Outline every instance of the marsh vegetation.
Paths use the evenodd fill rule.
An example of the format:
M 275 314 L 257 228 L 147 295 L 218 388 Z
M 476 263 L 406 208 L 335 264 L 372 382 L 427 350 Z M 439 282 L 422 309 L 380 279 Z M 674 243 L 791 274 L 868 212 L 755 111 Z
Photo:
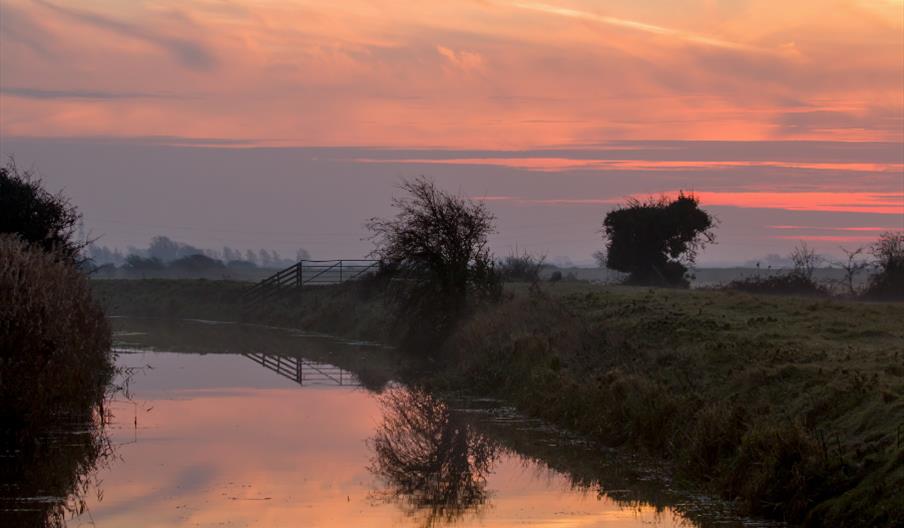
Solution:
M 64 197 L 46 192 L 38 182 L 11 163 L 0 172 L 0 346 L 0 450 L 5 461 L 0 470 L 2 517 L 6 526 L 63 526 L 67 516 L 83 511 L 86 489 L 95 469 L 110 453 L 104 427 L 106 416 L 105 406 L 114 372 L 109 325 L 101 306 L 94 300 L 88 279 L 78 268 L 81 243 L 73 238 L 79 215 Z

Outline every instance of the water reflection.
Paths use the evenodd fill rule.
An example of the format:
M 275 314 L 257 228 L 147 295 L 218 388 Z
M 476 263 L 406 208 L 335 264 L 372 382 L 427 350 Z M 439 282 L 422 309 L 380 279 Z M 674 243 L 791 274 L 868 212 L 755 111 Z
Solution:
M 381 391 L 391 377 L 394 365 L 392 359 L 372 345 L 353 344 L 325 336 L 290 330 L 214 321 L 116 318 L 114 324 L 118 331 L 116 337 L 118 346 L 128 349 L 151 349 L 161 351 L 173 350 L 182 353 L 215 354 L 236 354 L 245 356 L 287 378 L 302 384 L 339 384 L 339 368 L 342 372 L 342 385 L 360 385 L 370 390 Z M 306 369 L 302 378 L 286 368 L 294 361 L 302 361 L 316 368 Z
M 498 454 L 497 445 L 452 412 L 447 405 L 423 390 L 397 387 L 388 390 L 379 397 L 384 420 L 371 441 L 375 455 L 369 470 L 386 482 L 386 489 L 377 494 L 400 504 L 410 516 L 418 519 L 420 525 L 427 527 L 454 522 L 469 512 L 477 512 L 488 502 L 487 477 Z
M 102 491 L 96 477 L 98 468 L 106 466 L 113 452 L 105 427 L 102 411 L 98 410 L 89 422 L 69 426 L 57 425 L 53 430 L 29 431 L 2 429 L 0 441 L 0 525 L 7 527 L 40 527 L 57 528 L 66 527 L 68 519 L 86 513 L 89 499 L 98 500 L 102 497 Z M 95 496 L 89 498 L 89 490 Z
M 740 526 L 738 518 L 694 509 L 706 503 L 644 473 L 642 465 L 582 443 L 488 400 L 438 400 L 425 392 L 385 384 L 393 369 L 373 347 L 355 347 L 318 336 L 238 325 L 142 320 L 118 320 L 118 346 L 139 351 L 119 355 L 121 368 L 144 368 L 132 380 L 133 401 L 112 403 L 117 419 L 106 427 L 117 448 L 117 463 L 99 469 L 106 497 L 99 503 L 90 473 L 104 460 L 104 444 L 76 443 L 70 436 L 19 455 L 15 466 L 0 460 L 5 510 L 29 510 L 32 517 L 0 518 L 0 526 L 34 526 L 42 514 L 55 523 L 87 507 L 89 512 L 70 524 L 106 527 L 244 527 L 307 526 L 329 528 L 349 526 L 385 527 L 455 525 L 455 527 L 592 526 L 620 527 L 701 525 Z M 329 375 L 317 383 L 296 371 L 308 369 L 307 361 Z M 376 392 L 345 388 L 353 373 Z M 74 490 L 80 490 L 72 501 L 59 502 Z
M 346 386 L 357 387 L 362 385 L 355 375 L 331 364 L 312 361 L 300 357 L 287 355 L 260 353 L 243 353 L 242 355 L 250 359 L 256 363 L 302 386 L 321 385 Z

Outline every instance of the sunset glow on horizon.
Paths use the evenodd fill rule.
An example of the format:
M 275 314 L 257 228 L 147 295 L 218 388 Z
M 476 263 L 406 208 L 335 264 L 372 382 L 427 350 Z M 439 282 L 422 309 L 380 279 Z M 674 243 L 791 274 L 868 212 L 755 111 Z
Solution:
M 272 153 L 271 159 L 288 159 L 307 149 L 336 149 L 331 170 L 273 161 L 267 173 L 296 174 L 296 180 L 272 192 L 300 192 L 315 178 L 378 178 L 380 200 L 393 193 L 392 181 L 421 174 L 439 179 L 469 195 L 515 196 L 518 208 L 599 204 L 596 216 L 628 197 L 693 189 L 705 206 L 722 207 L 723 248 L 713 248 L 712 259 L 724 260 L 755 251 L 779 251 L 792 245 L 765 228 L 755 244 L 736 238 L 737 222 L 773 224 L 768 215 L 738 217 L 734 209 L 781 210 L 788 225 L 818 222 L 821 227 L 860 225 L 904 226 L 904 0 L 805 0 L 779 4 L 773 0 L 611 2 L 494 0 L 457 2 L 281 1 L 159 0 L 136 3 L 105 0 L 0 0 L 0 151 L 41 170 L 56 187 L 74 189 L 78 179 L 103 175 L 95 184 L 115 186 L 121 170 L 139 164 L 79 153 L 106 145 L 120 145 L 144 161 L 163 151 L 197 156 L 191 165 L 169 167 L 181 177 L 208 178 L 235 165 L 221 159 Z M 171 219 L 194 228 L 194 244 L 214 243 L 215 220 L 179 207 L 165 214 L 147 210 L 132 220 L 145 227 Z M 597 248 L 597 220 L 580 240 L 542 243 L 534 249 L 586 259 Z M 125 246 L 141 232 L 118 233 L 115 223 L 98 220 L 89 226 L 113 245 Z M 505 227 L 522 225 L 521 212 L 500 209 L 500 250 L 517 242 Z M 363 254 L 366 244 L 331 245 L 301 240 L 321 253 Z M 120 218 L 114 208 L 86 196 L 98 218 Z M 338 190 L 317 200 L 321 204 L 344 199 Z M 337 220 L 318 210 L 305 222 Z M 795 217 L 798 212 L 827 213 L 817 219 Z M 827 252 L 840 241 L 822 237 Z M 803 238 L 814 234 L 785 232 L 781 236 Z M 368 206 L 368 214 L 382 212 L 381 204 Z

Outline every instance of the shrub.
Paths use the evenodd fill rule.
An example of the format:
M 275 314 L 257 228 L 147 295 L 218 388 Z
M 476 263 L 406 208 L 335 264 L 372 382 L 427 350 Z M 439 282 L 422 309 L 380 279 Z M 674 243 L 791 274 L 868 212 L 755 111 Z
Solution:
M 794 268 L 786 273 L 762 277 L 758 276 L 735 280 L 726 285 L 726 289 L 741 291 L 758 294 L 821 296 L 828 295 L 828 290 L 814 281 L 813 274 L 822 258 L 804 243 L 800 243 L 793 251 L 789 257 L 793 264 Z
M 525 251 L 520 254 L 514 252 L 499 262 L 497 268 L 502 279 L 511 282 L 526 282 L 535 283 L 540 280 L 539 274 L 544 262 L 544 258 L 531 255 Z
M 873 256 L 876 261 L 878 272 L 871 276 L 865 295 L 868 298 L 880 300 L 889 300 L 904 299 L 904 233 L 896 233 L 888 232 L 881 235 L 879 239 L 871 248 Z
M 13 234 L 26 241 L 54 254 L 58 258 L 75 261 L 84 245 L 75 241 L 74 235 L 81 216 L 64 196 L 51 194 L 42 187 L 40 180 L 34 179 L 28 171 L 20 172 L 14 162 L 10 161 L 5 167 L 0 167 L 0 234 Z
M 822 296 L 829 294 L 826 289 L 807 277 L 794 273 L 784 273 L 778 275 L 749 277 L 732 281 L 727 284 L 725 288 L 749 293 L 760 294 L 783 295 Z
M 9 236 L 0 236 L 0 324 L 0 421 L 8 425 L 38 426 L 42 424 L 64 420 L 85 421 L 101 402 L 113 372 L 110 329 L 102 310 L 92 297 L 87 278 L 57 253 L 40 251 L 22 241 Z

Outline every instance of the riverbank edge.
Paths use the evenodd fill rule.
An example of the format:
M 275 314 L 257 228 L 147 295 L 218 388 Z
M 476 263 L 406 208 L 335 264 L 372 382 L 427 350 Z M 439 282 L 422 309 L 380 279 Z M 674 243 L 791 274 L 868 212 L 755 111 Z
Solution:
M 726 390 L 725 369 L 703 367 L 691 373 L 684 366 L 701 364 L 718 349 L 736 347 L 729 365 L 755 354 L 758 346 L 775 355 L 789 343 L 786 335 L 750 341 L 748 334 L 734 335 L 735 321 L 719 322 L 706 306 L 724 301 L 725 292 L 681 292 L 639 289 L 610 291 L 602 290 L 559 297 L 548 295 L 518 296 L 463 322 L 450 339 L 426 355 L 441 359 L 430 373 L 416 372 L 417 380 L 441 390 L 467 389 L 509 401 L 523 412 L 612 445 L 628 445 L 675 464 L 682 474 L 752 513 L 817 526 L 895 526 L 904 515 L 904 507 L 893 493 L 904 481 L 904 451 L 887 446 L 887 430 L 871 442 L 871 456 L 856 456 L 863 445 L 840 427 L 855 414 L 875 415 L 874 395 L 865 395 L 839 415 L 813 416 L 803 420 L 769 407 L 771 395 L 756 396 L 756 391 Z M 120 315 L 225 319 L 292 327 L 391 344 L 403 330 L 399 321 L 394 321 L 380 292 L 356 284 L 325 288 L 249 310 L 241 305 L 245 283 L 151 280 L 147 281 L 94 281 L 96 292 L 110 313 Z M 823 369 L 794 357 L 768 362 L 758 358 L 732 378 L 744 386 L 753 374 L 768 391 L 791 392 L 822 382 Z M 813 311 L 814 302 L 837 308 L 836 302 L 771 298 L 761 301 L 774 316 L 760 317 L 763 307 L 747 309 L 750 321 L 759 319 L 767 326 L 789 311 Z M 691 320 L 668 311 L 701 300 L 700 312 Z M 707 334 L 702 350 L 688 350 L 687 343 L 701 336 L 687 328 L 694 325 Z M 892 392 L 894 406 L 890 418 L 901 419 L 903 407 L 898 392 Z M 742 313 L 755 296 L 732 296 Z M 768 367 L 794 376 L 785 382 L 763 371 Z M 877 310 L 904 314 L 899 305 L 880 305 Z M 842 303 L 842 311 L 861 311 L 864 304 Z M 835 388 L 822 396 L 817 407 L 827 398 L 844 399 Z M 834 429 L 837 446 L 826 447 L 825 435 Z M 873 339 L 876 349 L 884 346 L 883 339 Z M 787 410 L 800 407 L 792 400 Z

